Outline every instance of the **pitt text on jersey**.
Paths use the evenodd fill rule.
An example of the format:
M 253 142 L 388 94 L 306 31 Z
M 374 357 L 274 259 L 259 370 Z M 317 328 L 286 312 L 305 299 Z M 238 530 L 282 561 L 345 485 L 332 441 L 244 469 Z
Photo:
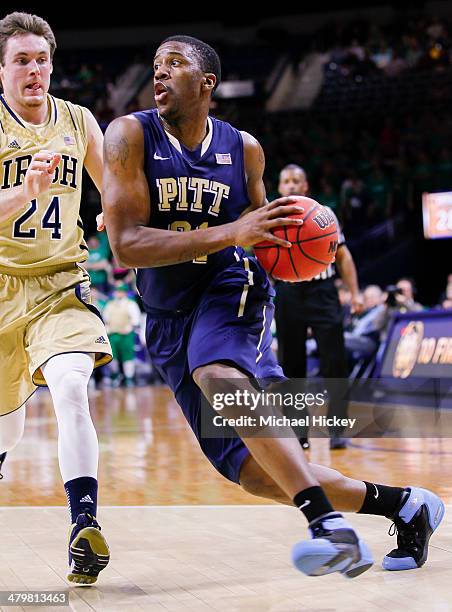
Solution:
M 161 212 L 188 211 L 198 213 L 206 212 L 214 217 L 218 217 L 223 199 L 229 198 L 230 186 L 220 182 L 204 178 L 194 177 L 180 176 L 177 178 L 157 178 L 156 180 L 159 196 L 159 201 L 158 205 Z M 207 212 L 202 206 L 209 201 Z

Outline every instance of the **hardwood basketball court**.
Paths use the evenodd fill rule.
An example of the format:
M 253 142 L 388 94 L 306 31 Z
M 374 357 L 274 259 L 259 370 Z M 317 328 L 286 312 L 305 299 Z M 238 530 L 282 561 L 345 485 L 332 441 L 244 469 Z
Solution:
M 452 533 L 449 512 L 431 542 L 429 562 L 420 570 L 388 573 L 380 568 L 381 559 L 396 541 L 386 534 L 391 523 L 383 518 L 360 515 L 348 516 L 372 549 L 376 563 L 371 570 L 352 582 L 336 575 L 309 579 L 293 569 L 290 563 L 291 544 L 306 537 L 305 521 L 297 511 L 250 496 L 220 477 L 200 452 L 196 441 L 172 395 L 164 386 L 132 389 L 113 389 L 89 394 L 100 442 L 99 509 L 98 517 L 111 548 L 112 560 L 94 588 L 74 588 L 65 583 L 68 516 L 57 460 L 56 424 L 47 390 L 37 392 L 29 402 L 24 440 L 8 457 L 0 487 L 0 527 L 2 535 L 0 589 L 70 590 L 70 607 L 75 610 L 230 610 L 313 611 L 319 612 L 396 610 L 404 607 L 412 611 L 434 610 L 440 612 L 452 611 Z M 356 440 L 348 450 L 330 452 L 327 440 L 313 440 L 310 460 L 335 467 L 347 474 L 372 481 L 430 487 L 440 494 L 447 505 L 452 503 L 452 440 Z

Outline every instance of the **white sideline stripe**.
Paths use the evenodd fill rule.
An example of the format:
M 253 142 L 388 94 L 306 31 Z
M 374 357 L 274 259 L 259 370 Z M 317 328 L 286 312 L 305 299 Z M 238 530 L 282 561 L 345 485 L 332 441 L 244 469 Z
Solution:
M 266 318 L 266 310 L 267 306 L 265 305 L 264 304 L 263 311 L 263 325 L 258 345 L 257 344 L 257 349 L 258 355 L 256 359 L 257 364 L 262 357 L 262 353 L 260 350 L 260 346 L 262 342 L 264 333 L 265 332 Z
M 250 269 L 249 263 L 249 259 L 245 256 L 243 260 L 245 270 L 248 276 L 248 282 L 244 284 L 244 287 L 241 295 L 238 313 L 238 318 L 243 316 L 246 303 L 247 295 L 248 295 L 249 287 L 254 284 L 253 273 Z

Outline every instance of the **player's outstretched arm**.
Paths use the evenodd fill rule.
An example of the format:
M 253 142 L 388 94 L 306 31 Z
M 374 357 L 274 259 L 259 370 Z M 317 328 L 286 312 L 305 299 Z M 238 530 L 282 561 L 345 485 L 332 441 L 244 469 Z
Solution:
M 88 143 L 84 163 L 86 170 L 96 186 L 99 192 L 101 192 L 102 182 L 103 160 L 103 135 L 99 125 L 91 112 L 87 108 L 83 108 L 86 123 Z
M 291 199 L 285 198 L 273 202 L 234 222 L 211 228 L 180 232 L 159 229 L 148 227 L 152 215 L 149 191 L 144 169 L 144 147 L 142 126 L 134 116 L 126 116 L 117 119 L 110 124 L 105 135 L 104 144 L 104 166 L 102 192 L 102 200 L 106 226 L 111 246 L 116 257 L 124 266 L 137 268 L 162 266 L 186 262 L 218 251 L 230 246 L 237 245 L 248 246 L 267 239 L 285 246 L 287 242 L 271 235 L 270 229 L 279 225 L 294 224 L 299 221 L 283 218 L 287 215 L 299 212 L 299 208 L 292 206 L 285 206 Z M 254 214 L 254 219 L 247 221 Z
M 46 150 L 41 150 L 33 156 L 25 175 L 23 184 L 12 188 L 3 193 L 0 204 L 0 222 L 6 221 L 20 212 L 33 199 L 48 191 L 54 178 L 55 170 L 61 159 L 61 154 Z

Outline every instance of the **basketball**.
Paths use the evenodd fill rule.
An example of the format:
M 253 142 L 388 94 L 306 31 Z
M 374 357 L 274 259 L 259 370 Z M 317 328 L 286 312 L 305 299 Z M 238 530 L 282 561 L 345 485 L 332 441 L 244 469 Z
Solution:
M 335 216 L 330 210 L 311 198 L 299 196 L 297 204 L 303 205 L 304 213 L 289 216 L 292 218 L 303 218 L 304 223 L 300 226 L 287 226 L 275 228 L 272 232 L 275 236 L 282 238 L 292 243 L 292 248 L 286 248 L 267 241 L 259 243 L 254 246 L 256 257 L 268 274 L 274 278 L 280 280 L 293 282 L 310 280 L 323 271 L 335 260 L 338 241 L 338 229 Z

